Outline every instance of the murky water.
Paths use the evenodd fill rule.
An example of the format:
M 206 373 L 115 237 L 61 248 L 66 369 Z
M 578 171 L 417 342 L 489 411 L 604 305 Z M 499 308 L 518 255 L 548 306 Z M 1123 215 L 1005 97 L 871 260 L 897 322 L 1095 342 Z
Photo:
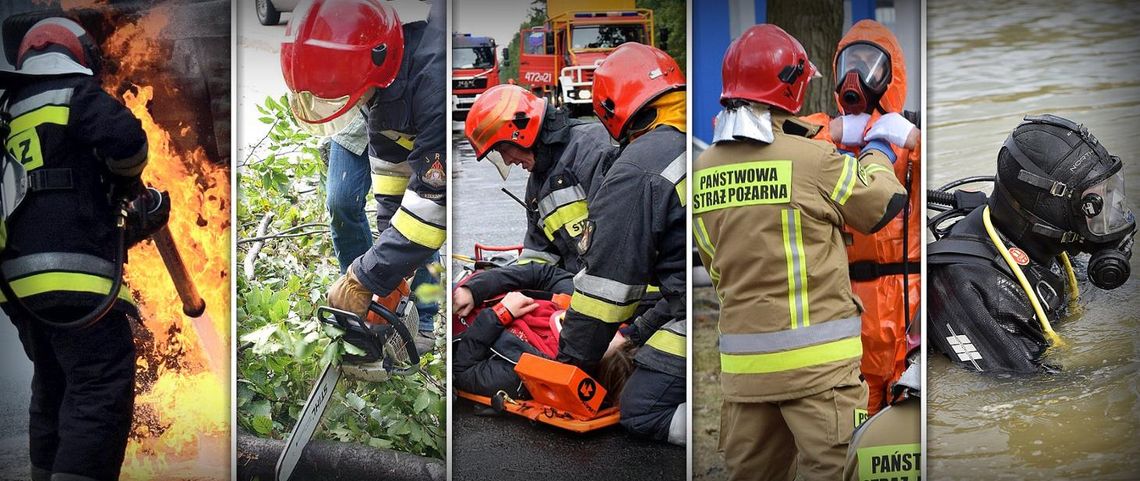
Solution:
M 934 186 L 968 175 L 992 175 L 999 145 L 1026 113 L 1055 113 L 1084 123 L 1112 153 L 1122 158 L 1133 209 L 1140 208 L 1140 136 L 1140 35 L 1140 5 L 1125 1 L 1102 1 L 1057 5 L 1041 2 L 971 2 L 930 2 L 928 13 L 929 185 Z M 1140 445 L 1137 440 L 1140 405 L 1136 382 L 1140 359 L 1140 274 L 1135 274 L 1125 286 L 1114 291 L 1101 291 L 1083 282 L 1084 317 L 1054 324 L 1069 346 L 1050 353 L 1052 361 L 1064 365 L 1062 373 L 1022 378 L 983 376 L 955 368 L 942 355 L 932 355 L 928 373 L 928 479 L 1136 479 L 1140 472 Z M 1139 255 L 1131 261 L 1133 272 L 1140 272 Z M 1083 278 L 1084 259 L 1078 259 L 1077 274 Z

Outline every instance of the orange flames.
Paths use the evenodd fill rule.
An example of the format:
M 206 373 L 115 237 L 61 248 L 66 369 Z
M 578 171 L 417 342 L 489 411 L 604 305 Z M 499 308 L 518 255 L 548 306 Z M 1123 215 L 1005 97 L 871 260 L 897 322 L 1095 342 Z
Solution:
M 147 241 L 130 250 L 125 279 L 139 303 L 145 332 L 140 333 L 135 424 L 123 469 L 123 479 L 228 479 L 229 470 L 229 409 L 230 229 L 230 190 L 228 166 L 214 165 L 200 146 L 186 152 L 171 140 L 191 134 L 189 125 L 160 126 L 150 112 L 162 109 L 191 109 L 203 107 L 188 104 L 175 86 L 162 80 L 169 76 L 170 48 L 159 41 L 170 12 L 162 7 L 153 9 L 136 20 L 118 26 L 102 47 L 108 63 L 117 63 L 118 69 L 104 79 L 104 88 L 120 98 L 141 122 L 149 143 L 149 161 L 142 178 L 146 183 L 170 194 L 172 208 L 168 225 L 186 266 L 206 304 L 206 314 L 195 320 L 185 316 L 167 269 L 153 243 Z

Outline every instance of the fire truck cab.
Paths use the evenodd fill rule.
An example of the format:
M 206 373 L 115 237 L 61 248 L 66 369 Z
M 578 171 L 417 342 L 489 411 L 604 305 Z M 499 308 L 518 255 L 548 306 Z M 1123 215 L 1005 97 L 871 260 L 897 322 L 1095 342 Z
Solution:
M 655 39 L 652 10 L 634 8 L 634 0 L 569 1 L 561 0 L 548 0 L 548 19 L 544 25 L 525 29 L 520 32 L 519 83 L 539 95 L 546 96 L 557 105 L 568 106 L 572 113 L 589 115 L 591 111 L 593 73 L 599 63 L 621 44 L 632 41 L 652 45 Z
M 457 33 L 453 35 L 452 52 L 453 111 L 457 120 L 464 118 L 479 95 L 489 88 L 499 83 L 499 66 L 496 54 L 496 41 L 492 38 Z

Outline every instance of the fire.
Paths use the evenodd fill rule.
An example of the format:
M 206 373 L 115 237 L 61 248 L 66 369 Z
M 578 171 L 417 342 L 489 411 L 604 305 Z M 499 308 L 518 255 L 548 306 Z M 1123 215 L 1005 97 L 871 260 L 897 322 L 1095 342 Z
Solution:
M 172 208 L 168 225 L 192 279 L 207 304 L 206 314 L 195 320 L 183 315 L 182 306 L 159 253 L 149 240 L 130 250 L 125 279 L 139 304 L 145 328 L 139 329 L 135 419 L 122 479 L 228 479 L 229 470 L 229 410 L 230 229 L 230 168 L 213 163 L 200 146 L 188 151 L 171 140 L 191 133 L 188 125 L 162 127 L 152 118 L 151 110 L 202 108 L 188 103 L 175 86 L 163 81 L 164 69 L 169 69 L 170 47 L 160 44 L 161 32 L 168 24 L 169 10 L 156 7 L 138 18 L 117 26 L 101 47 L 108 63 L 118 63 L 104 79 L 104 89 L 120 98 L 141 122 L 149 142 L 149 161 L 142 178 L 147 184 L 170 193 Z

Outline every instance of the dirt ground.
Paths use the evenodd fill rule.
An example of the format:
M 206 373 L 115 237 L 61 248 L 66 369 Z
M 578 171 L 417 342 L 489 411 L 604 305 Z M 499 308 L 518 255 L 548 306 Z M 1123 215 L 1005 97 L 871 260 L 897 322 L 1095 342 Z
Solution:
M 719 305 L 712 287 L 693 288 L 693 357 L 693 399 L 694 403 L 692 424 L 693 428 L 693 479 L 699 481 L 711 481 L 724 479 L 726 475 L 723 457 L 717 449 L 720 428 L 721 390 L 719 376 L 719 360 L 717 344 L 717 321 Z

